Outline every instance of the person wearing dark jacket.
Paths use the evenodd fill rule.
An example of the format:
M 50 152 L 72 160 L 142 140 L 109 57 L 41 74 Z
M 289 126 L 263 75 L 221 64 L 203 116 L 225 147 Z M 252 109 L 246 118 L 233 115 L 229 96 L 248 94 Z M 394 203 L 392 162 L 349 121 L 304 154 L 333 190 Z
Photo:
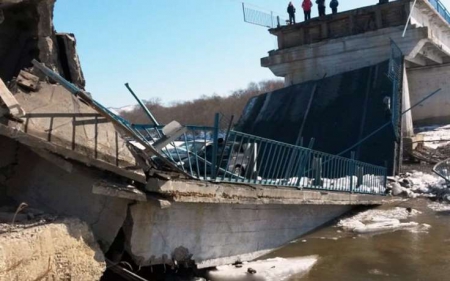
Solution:
M 289 15 L 289 23 L 291 24 L 295 24 L 295 14 L 296 10 L 293 4 L 292 3 L 291 1 L 288 6 L 287 11 Z
M 332 14 L 337 14 L 337 12 L 339 4 L 338 0 L 332 0 L 330 3 L 330 7 L 332 10 Z
M 324 16 L 325 16 L 325 8 L 326 10 L 325 0 L 316 0 L 316 3 L 318 6 L 319 17 Z
M 303 0 L 302 7 L 304 11 L 305 18 L 305 22 L 306 21 L 311 19 L 311 8 L 313 5 L 311 1 L 312 0 Z

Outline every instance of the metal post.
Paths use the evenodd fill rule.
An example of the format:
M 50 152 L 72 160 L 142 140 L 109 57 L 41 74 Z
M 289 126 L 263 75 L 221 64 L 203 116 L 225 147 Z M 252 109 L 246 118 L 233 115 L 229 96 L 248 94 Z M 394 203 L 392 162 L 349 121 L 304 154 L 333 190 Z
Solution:
M 355 163 L 354 164 L 355 160 L 355 153 L 353 150 L 351 153 L 350 171 L 350 192 L 353 193 L 353 179 Z
M 271 10 L 271 28 L 273 28 L 274 27 L 273 22 L 273 13 Z
M 415 7 L 416 3 L 417 0 L 415 0 L 411 8 L 406 24 L 404 30 L 402 37 L 405 37 L 406 32 L 407 28 L 412 16 L 412 13 Z
M 155 118 L 152 114 L 139 98 L 137 96 L 130 87 L 128 83 L 125 83 L 126 88 L 127 88 L 139 104 L 142 108 L 146 114 L 154 124 L 154 125 L 159 126 L 159 124 Z
M 213 141 L 213 146 L 212 157 L 211 164 L 212 162 L 211 169 L 211 177 L 213 177 L 212 180 L 215 180 L 216 178 L 217 155 L 218 151 L 218 141 L 219 125 L 220 117 L 219 113 L 216 113 L 215 115 L 214 122 Z M 223 148 L 221 149 L 225 149 L 225 145 L 227 144 L 223 144 Z
M 243 1 L 242 4 L 242 8 L 243 12 L 244 22 L 246 22 L 245 6 L 244 2 Z
M 282 26 L 280 24 L 280 18 L 281 17 L 277 16 L 277 27 L 278 27 Z
M 233 114 L 230 119 L 229 126 L 228 124 L 227 132 L 225 137 L 224 144 L 226 144 L 228 143 L 230 131 L 233 124 L 234 116 Z M 221 154 L 218 165 L 222 165 L 220 164 L 222 163 L 225 151 L 225 149 L 222 149 Z M 217 178 L 219 169 L 217 169 L 215 174 L 214 175 L 215 178 Z M 227 160 L 226 167 L 225 165 L 227 171 L 228 168 L 228 162 Z

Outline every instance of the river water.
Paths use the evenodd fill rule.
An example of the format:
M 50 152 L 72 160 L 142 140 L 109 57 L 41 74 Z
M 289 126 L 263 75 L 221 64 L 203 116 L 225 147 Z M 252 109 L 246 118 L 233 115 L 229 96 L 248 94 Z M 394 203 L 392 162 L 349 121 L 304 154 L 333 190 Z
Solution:
M 314 255 L 319 256 L 319 260 L 306 276 L 291 276 L 288 280 L 317 281 L 344 280 L 348 281 L 377 280 L 450 280 L 450 207 L 446 210 L 434 211 L 427 206 L 432 202 L 423 198 L 381 207 L 381 209 L 391 209 L 397 207 L 413 208 L 423 213 L 406 220 L 432 225 L 427 231 L 417 231 L 401 230 L 385 233 L 357 235 L 351 232 L 342 231 L 335 225 L 331 225 L 318 230 L 262 258 L 263 259 L 278 257 L 287 258 Z

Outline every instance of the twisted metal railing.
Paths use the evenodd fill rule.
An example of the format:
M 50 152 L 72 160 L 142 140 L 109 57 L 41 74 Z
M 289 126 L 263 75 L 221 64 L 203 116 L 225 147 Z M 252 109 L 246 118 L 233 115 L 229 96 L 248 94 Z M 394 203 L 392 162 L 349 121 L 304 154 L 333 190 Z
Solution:
M 187 126 L 188 130 L 177 142 L 178 146 L 171 147 L 165 157 L 174 163 L 185 172 L 200 180 L 246 184 L 290 187 L 302 189 L 311 189 L 369 194 L 384 194 L 386 181 L 386 168 L 369 164 L 351 159 L 325 153 L 306 148 L 259 137 L 231 130 L 229 132 L 219 131 L 218 135 L 214 137 L 215 127 Z M 155 131 L 162 129 L 149 125 L 135 125 L 136 129 L 151 136 L 156 135 Z
M 450 159 L 447 159 L 436 164 L 433 168 L 433 172 L 437 174 L 439 176 L 446 180 L 447 185 L 449 185 L 450 183 Z

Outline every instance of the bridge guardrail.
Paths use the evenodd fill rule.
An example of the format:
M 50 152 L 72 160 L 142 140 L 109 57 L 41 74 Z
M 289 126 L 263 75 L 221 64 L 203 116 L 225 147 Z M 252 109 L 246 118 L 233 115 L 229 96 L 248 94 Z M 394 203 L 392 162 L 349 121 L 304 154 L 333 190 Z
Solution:
M 195 126 L 187 126 L 187 133 L 178 140 L 176 145 L 163 149 L 162 153 L 172 162 L 185 172 L 200 180 L 245 184 L 275 186 L 289 187 L 301 189 L 308 189 L 381 195 L 385 193 L 387 170 L 386 168 L 343 157 L 325 153 L 306 148 L 259 137 L 231 130 L 227 133 L 223 130 L 217 130 L 213 127 Z M 150 125 L 134 125 L 135 129 L 142 132 L 143 138 L 149 138 L 156 135 L 155 131 L 163 128 Z M 213 132 L 217 132 L 215 137 Z
M 438 0 L 429 0 L 430 3 L 443 18 L 449 23 L 450 23 L 450 13 L 442 2 Z

